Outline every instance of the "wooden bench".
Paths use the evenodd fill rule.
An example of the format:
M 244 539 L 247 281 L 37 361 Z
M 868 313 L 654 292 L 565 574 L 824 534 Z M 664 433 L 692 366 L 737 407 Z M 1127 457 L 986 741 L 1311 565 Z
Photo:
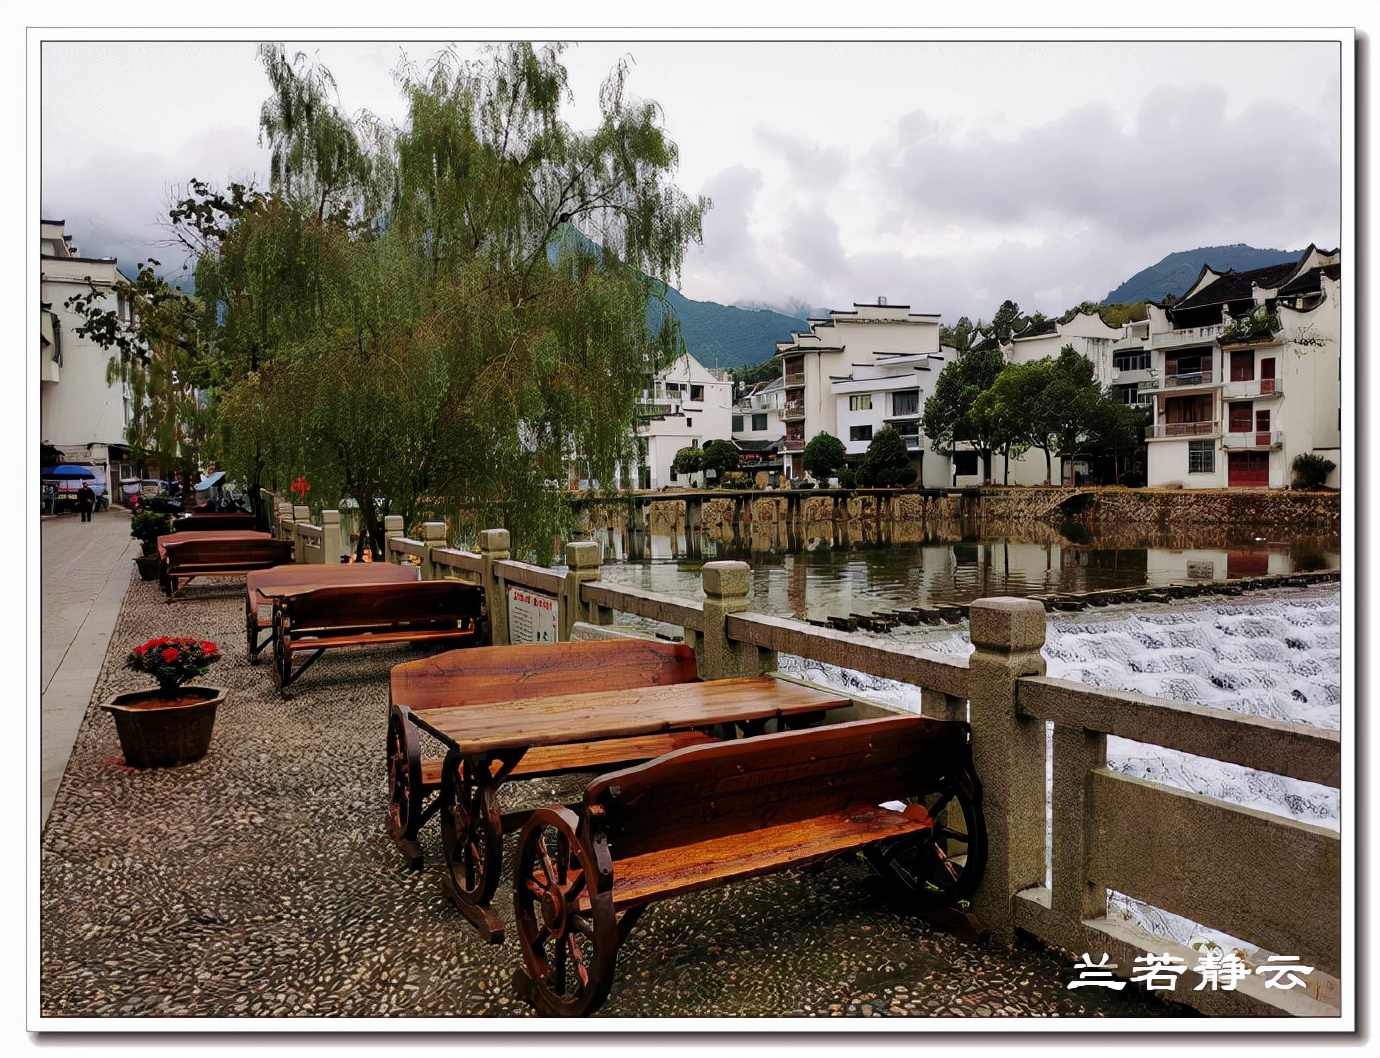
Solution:
M 174 533 L 188 532 L 234 530 L 252 530 L 256 528 L 256 518 L 253 514 L 224 513 L 222 514 L 188 514 L 173 520 L 172 527 Z
M 160 578 L 170 602 L 188 582 L 197 577 L 242 577 L 253 571 L 291 563 L 293 559 L 293 546 L 291 541 L 274 540 L 265 536 L 247 539 L 202 539 L 200 533 L 187 533 L 158 538 L 163 558 L 160 570 Z
M 272 607 L 277 595 L 286 593 L 283 589 L 307 590 L 318 587 L 356 583 L 417 583 L 420 579 L 420 566 L 380 562 L 376 563 L 325 564 L 299 563 L 251 572 L 246 577 L 246 611 L 245 616 L 248 656 L 250 664 L 256 664 L 260 653 L 272 643 Z M 271 634 L 262 640 L 259 634 L 267 628 Z
M 613 690 L 695 682 L 699 680 L 694 650 L 683 644 L 630 638 L 626 639 L 491 647 L 454 651 L 394 666 L 390 678 L 390 710 L 386 750 L 390 796 L 387 831 L 416 871 L 425 860 L 416 835 L 438 809 L 443 759 L 422 757 L 417 729 L 410 719 L 415 713 L 596 689 Z M 510 778 L 521 779 L 578 771 L 592 771 L 651 758 L 680 747 L 712 740 L 708 733 L 689 731 L 593 743 L 545 747 L 527 752 Z M 505 834 L 521 827 L 528 813 L 507 813 L 501 819 Z M 489 868 L 496 884 L 502 857 Z
M 281 691 L 294 682 L 327 648 L 422 643 L 478 645 L 485 596 L 481 587 L 452 580 L 434 580 L 403 583 L 336 585 L 280 596 L 275 603 L 273 614 L 274 675 Z M 293 669 L 293 654 L 303 651 L 309 653 L 305 661 Z
M 908 907 L 949 906 L 975 892 L 987 859 L 980 787 L 972 769 L 967 723 L 907 716 L 861 721 L 679 750 L 638 766 L 600 776 L 588 785 L 580 813 L 559 806 L 534 811 L 521 833 L 513 864 L 516 922 L 524 963 L 515 980 L 519 993 L 545 1015 L 580 1016 L 597 1009 L 612 988 L 617 950 L 647 906 L 658 900 L 815 863 L 860 848 L 879 871 L 905 888 Z

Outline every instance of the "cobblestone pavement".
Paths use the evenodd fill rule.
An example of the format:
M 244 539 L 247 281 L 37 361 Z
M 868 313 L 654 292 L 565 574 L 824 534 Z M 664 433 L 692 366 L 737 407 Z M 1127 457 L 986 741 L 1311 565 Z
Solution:
M 502 947 L 482 943 L 440 893 L 436 823 L 423 830 L 428 866 L 411 874 L 383 830 L 386 802 L 383 756 L 389 667 L 417 655 L 408 648 L 330 652 L 313 666 L 286 700 L 276 693 L 266 664 L 250 666 L 245 656 L 241 581 L 194 582 L 183 599 L 167 605 L 155 585 L 133 578 L 41 842 L 41 1006 L 46 1028 L 61 1029 L 63 1018 L 525 1018 L 533 1015 L 512 989 L 520 954 L 513 929 Z M 1069 988 L 1072 961 L 1028 943 L 1011 949 L 965 941 L 900 912 L 882 881 L 856 858 L 659 903 L 646 913 L 619 953 L 615 989 L 597 1017 L 1184 1017 L 1192 1012 L 1138 989 Z M 217 641 L 226 655 L 204 681 L 229 688 L 208 757 L 186 767 L 139 772 L 124 766 L 112 720 L 96 703 L 146 683 L 121 667 L 126 649 L 155 635 L 190 635 Z M 531 783 L 513 787 L 521 797 L 549 801 L 553 790 Z M 505 884 L 495 906 L 511 926 L 511 901 Z

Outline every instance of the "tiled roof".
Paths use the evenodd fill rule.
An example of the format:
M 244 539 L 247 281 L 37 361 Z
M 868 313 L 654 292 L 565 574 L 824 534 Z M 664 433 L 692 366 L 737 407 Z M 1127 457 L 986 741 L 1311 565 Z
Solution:
M 1253 299 L 1253 287 L 1273 289 L 1287 283 L 1299 265 L 1299 260 L 1238 273 L 1231 269 L 1214 281 L 1188 298 L 1175 304 L 1171 311 L 1220 305 L 1230 302 Z
M 1325 275 L 1330 279 L 1335 281 L 1340 278 L 1340 264 L 1333 264 L 1311 269 L 1292 279 L 1277 291 L 1280 296 L 1292 295 L 1316 292 L 1321 289 L 1321 276 Z

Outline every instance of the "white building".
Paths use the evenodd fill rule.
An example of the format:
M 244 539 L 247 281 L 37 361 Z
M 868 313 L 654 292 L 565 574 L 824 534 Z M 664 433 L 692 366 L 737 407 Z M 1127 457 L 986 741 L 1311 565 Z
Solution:
M 125 428 L 130 419 L 129 393 L 123 384 L 106 382 L 110 352 L 75 332 L 84 320 L 64 305 L 69 298 L 90 292 L 92 285 L 112 292 L 99 303 L 115 310 L 128 323 L 131 307 L 113 293 L 114 285 L 122 279 L 114 258 L 88 258 L 79 256 L 60 220 L 40 221 L 40 330 L 37 353 L 40 365 L 40 435 L 43 443 L 61 451 L 64 461 L 90 465 L 105 479 L 109 496 L 119 496 L 118 478 L 133 475 L 132 467 L 120 465 L 128 457 Z
M 781 415 L 785 405 L 785 389 L 783 379 L 778 376 L 766 382 L 755 384 L 740 396 L 733 409 L 732 422 L 732 439 L 740 450 L 740 469 L 756 476 L 758 485 L 770 484 L 771 475 L 780 475 L 782 467 L 779 445 L 784 435 L 784 426 Z
M 782 414 L 786 435 L 781 443 L 786 477 L 804 478 L 803 452 L 807 441 L 824 431 L 840 439 L 850 453 L 862 453 L 881 425 L 905 426 L 915 465 L 929 479 L 948 484 L 948 460 L 932 453 L 929 460 L 921 459 L 929 443 L 918 432 L 919 411 L 944 362 L 939 340 L 939 314 L 911 313 L 906 305 L 889 305 L 883 298 L 875 304 L 855 303 L 851 311 L 833 310 L 826 319 L 810 320 L 810 331 L 794 333 L 789 341 L 778 343 L 776 355 L 782 362 L 785 403 Z M 917 411 L 909 410 L 918 398 Z
M 684 353 L 656 375 L 652 389 L 644 393 L 638 409 L 639 421 L 635 429 L 639 450 L 639 463 L 635 485 L 644 489 L 659 489 L 669 485 L 685 485 L 690 483 L 671 474 L 671 465 L 678 450 L 685 447 L 702 447 L 715 440 L 732 440 L 733 385 L 727 371 L 706 369 L 692 354 Z
M 1340 253 L 1308 247 L 1298 261 L 1245 272 L 1217 273 L 1205 267 L 1189 291 L 1172 306 L 1149 305 L 1149 331 L 1154 419 L 1147 433 L 1147 476 L 1149 485 L 1179 484 L 1186 488 L 1257 487 L 1283 488 L 1291 484 L 1293 460 L 1298 454 L 1316 452 L 1338 464 L 1328 481 L 1334 485 L 1340 480 L 1341 381 Z

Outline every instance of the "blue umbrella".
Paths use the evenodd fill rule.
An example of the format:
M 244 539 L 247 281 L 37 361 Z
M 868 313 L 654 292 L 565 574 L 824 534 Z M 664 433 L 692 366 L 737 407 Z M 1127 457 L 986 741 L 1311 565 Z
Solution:
M 95 479 L 98 475 L 89 468 L 73 465 L 64 464 L 41 470 L 41 477 L 47 479 Z

